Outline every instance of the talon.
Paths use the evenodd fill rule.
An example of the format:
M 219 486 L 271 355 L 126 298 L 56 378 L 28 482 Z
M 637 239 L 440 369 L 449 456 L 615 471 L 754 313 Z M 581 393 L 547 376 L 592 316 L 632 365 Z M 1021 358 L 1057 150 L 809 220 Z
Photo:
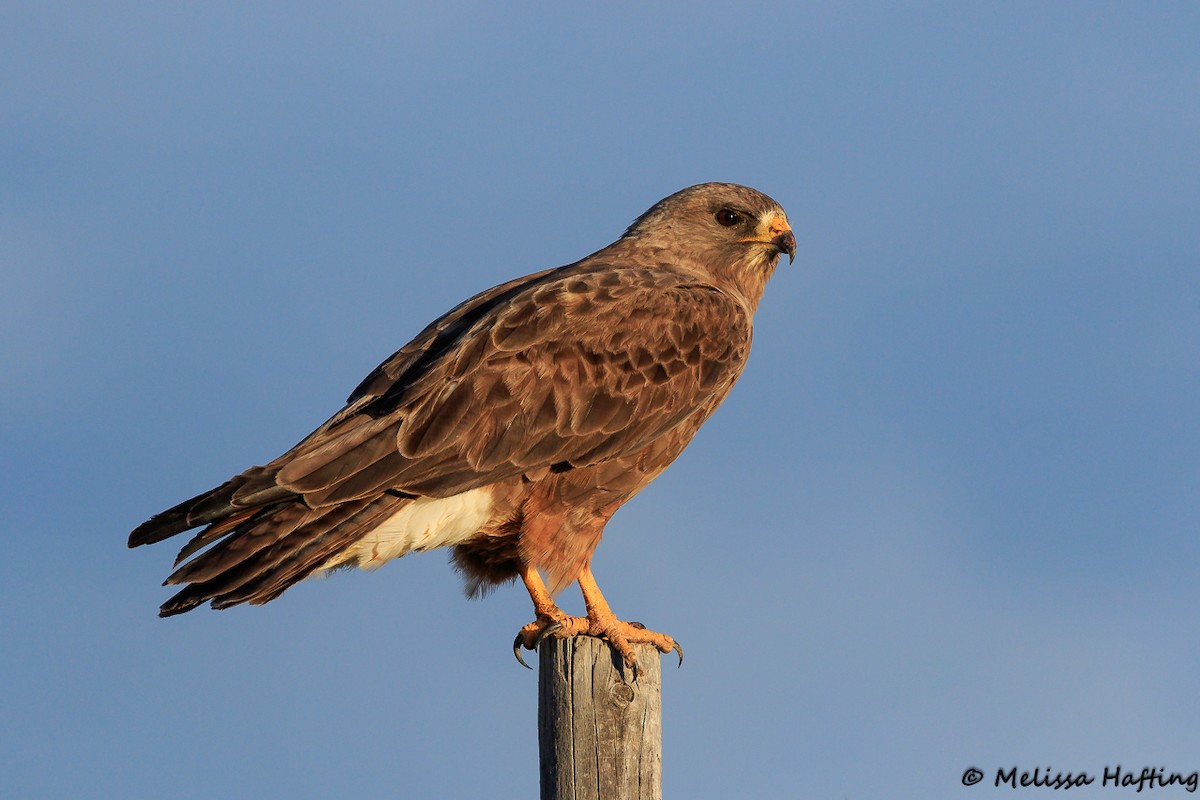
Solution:
M 532 623 L 519 631 L 513 642 L 513 649 L 514 655 L 520 664 L 528 669 L 533 669 L 523 658 L 520 651 L 523 647 L 536 652 L 543 641 L 563 628 L 563 623 L 559 621 L 551 621 L 539 630 L 531 642 L 526 641 L 526 630 L 537 623 Z
M 526 663 L 521 654 L 520 649 L 523 643 L 523 637 L 521 633 L 518 633 L 514 641 L 513 646 L 514 655 L 519 663 L 526 668 L 532 670 L 532 667 Z
M 548 636 L 560 630 L 563 626 L 561 622 L 555 621 L 546 626 L 539 632 L 532 645 L 531 649 L 536 651 L 544 639 Z
M 614 652 L 621 657 L 621 670 L 622 680 L 629 676 L 633 684 L 637 682 L 641 672 L 633 646 L 644 643 L 653 645 L 661 654 L 676 652 L 680 667 L 683 661 L 683 648 L 669 636 L 648 629 L 642 623 L 634 621 L 624 622 L 616 618 L 601 594 L 589 566 L 585 566 L 577 579 L 587 610 L 586 616 L 568 616 L 557 607 L 535 568 L 527 564 L 522 567 L 520 574 L 534 604 L 535 620 L 522 628 L 514 642 L 514 654 L 520 664 L 531 669 L 520 653 L 522 647 L 536 651 L 548 636 L 564 638 L 586 635 L 606 640 Z

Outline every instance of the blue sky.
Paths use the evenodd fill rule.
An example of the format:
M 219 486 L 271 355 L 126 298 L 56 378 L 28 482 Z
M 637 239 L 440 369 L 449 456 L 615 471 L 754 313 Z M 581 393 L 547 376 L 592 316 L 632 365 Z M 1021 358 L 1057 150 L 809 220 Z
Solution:
M 1200 540 L 1200 8 L 1191 3 L 663 4 L 587 9 L 486 4 L 9 4 L 0 9 L 0 370 L 6 557 L 0 569 L 0 712 L 5 790 L 22 797 L 531 797 L 536 791 L 535 675 L 516 666 L 508 646 L 531 609 L 518 586 L 469 603 L 442 552 L 406 558 L 379 571 L 304 583 L 270 606 L 156 619 L 173 547 L 125 550 L 126 533 L 147 516 L 284 450 L 333 412 L 364 374 L 450 305 L 504 279 L 576 259 L 608 243 L 654 201 L 688 184 L 718 179 L 755 185 L 785 205 L 800 243 L 796 264 L 779 270 L 758 313 L 752 363 L 731 397 L 673 468 L 613 519 L 595 567 L 615 611 L 677 636 L 689 660 L 664 676 L 664 786 L 669 797 L 992 797 L 997 766 L 1102 772 L 1106 765 L 1199 770 Z M 959 776 L 971 765 L 986 771 L 984 785 L 963 789 Z

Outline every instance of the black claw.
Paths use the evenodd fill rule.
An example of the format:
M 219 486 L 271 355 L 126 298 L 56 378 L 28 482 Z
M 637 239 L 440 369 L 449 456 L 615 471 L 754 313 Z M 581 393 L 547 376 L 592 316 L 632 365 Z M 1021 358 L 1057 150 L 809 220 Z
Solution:
M 677 641 L 673 641 L 673 649 L 678 655 L 678 663 L 677 668 L 682 666 L 684 656 L 682 647 Z
M 562 628 L 562 622 L 552 622 L 541 630 L 535 639 L 532 649 L 536 651 L 545 638 Z
M 526 668 L 532 670 L 532 667 L 527 664 L 520 653 L 520 649 L 523 643 L 522 636 L 519 632 L 514 640 L 513 649 L 514 655 L 520 664 Z
M 529 649 L 537 651 L 544 639 L 562 628 L 562 622 L 551 622 L 540 631 Z M 520 651 L 524 643 L 522 634 L 519 632 L 514 640 L 513 647 L 514 655 L 520 664 L 528 669 L 533 669 L 523 658 Z

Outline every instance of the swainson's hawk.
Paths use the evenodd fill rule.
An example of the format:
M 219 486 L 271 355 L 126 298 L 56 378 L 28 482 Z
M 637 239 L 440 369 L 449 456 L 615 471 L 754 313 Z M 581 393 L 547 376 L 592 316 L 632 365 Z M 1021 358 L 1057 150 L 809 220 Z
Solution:
M 617 619 L 601 594 L 589 565 L 609 517 L 672 462 L 729 392 L 747 362 L 753 313 L 782 252 L 794 259 L 796 243 L 781 206 L 753 188 L 713 182 L 691 187 L 663 199 L 638 218 L 616 242 L 573 264 L 528 275 L 480 293 L 443 315 L 371 373 L 351 394 L 345 407 L 284 455 L 155 516 L 130 534 L 129 547 L 157 542 L 191 528 L 206 526 L 184 546 L 166 583 L 186 585 L 159 610 L 166 617 L 211 601 L 212 608 L 266 603 L 311 574 L 347 567 L 372 568 L 410 552 L 450 546 L 470 594 L 520 576 L 532 598 L 536 619 L 521 629 L 516 645 L 534 649 L 542 636 L 602 635 L 636 671 L 631 643 L 650 642 L 663 652 L 680 649 L 672 638 Z M 553 594 L 577 580 L 585 600 L 587 617 L 569 617 L 555 605 Z

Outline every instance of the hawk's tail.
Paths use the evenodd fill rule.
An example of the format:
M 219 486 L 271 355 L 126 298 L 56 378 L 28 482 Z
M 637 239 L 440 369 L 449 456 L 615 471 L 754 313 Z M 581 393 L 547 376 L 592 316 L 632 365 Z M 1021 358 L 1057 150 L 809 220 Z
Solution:
M 254 467 L 213 489 L 196 496 L 152 517 L 131 532 L 127 543 L 130 548 L 162 541 L 183 531 L 206 524 L 213 525 L 245 512 L 259 509 L 295 497 L 295 494 L 277 485 L 274 479 L 274 472 L 261 467 Z M 203 546 L 206 542 L 189 551 L 186 546 L 179 560 Z
M 212 607 L 219 609 L 246 602 L 261 604 L 280 596 L 286 589 L 328 563 L 332 557 L 396 511 L 409 498 L 388 494 L 313 509 L 298 495 L 274 484 L 274 476 L 262 468 L 255 468 L 153 517 L 130 533 L 129 547 L 161 541 L 185 530 L 206 524 L 181 550 L 175 562 L 176 569 L 163 584 L 187 586 L 160 607 L 160 616 L 180 614 L 211 600 Z M 210 545 L 214 545 L 199 555 L 194 555 Z

